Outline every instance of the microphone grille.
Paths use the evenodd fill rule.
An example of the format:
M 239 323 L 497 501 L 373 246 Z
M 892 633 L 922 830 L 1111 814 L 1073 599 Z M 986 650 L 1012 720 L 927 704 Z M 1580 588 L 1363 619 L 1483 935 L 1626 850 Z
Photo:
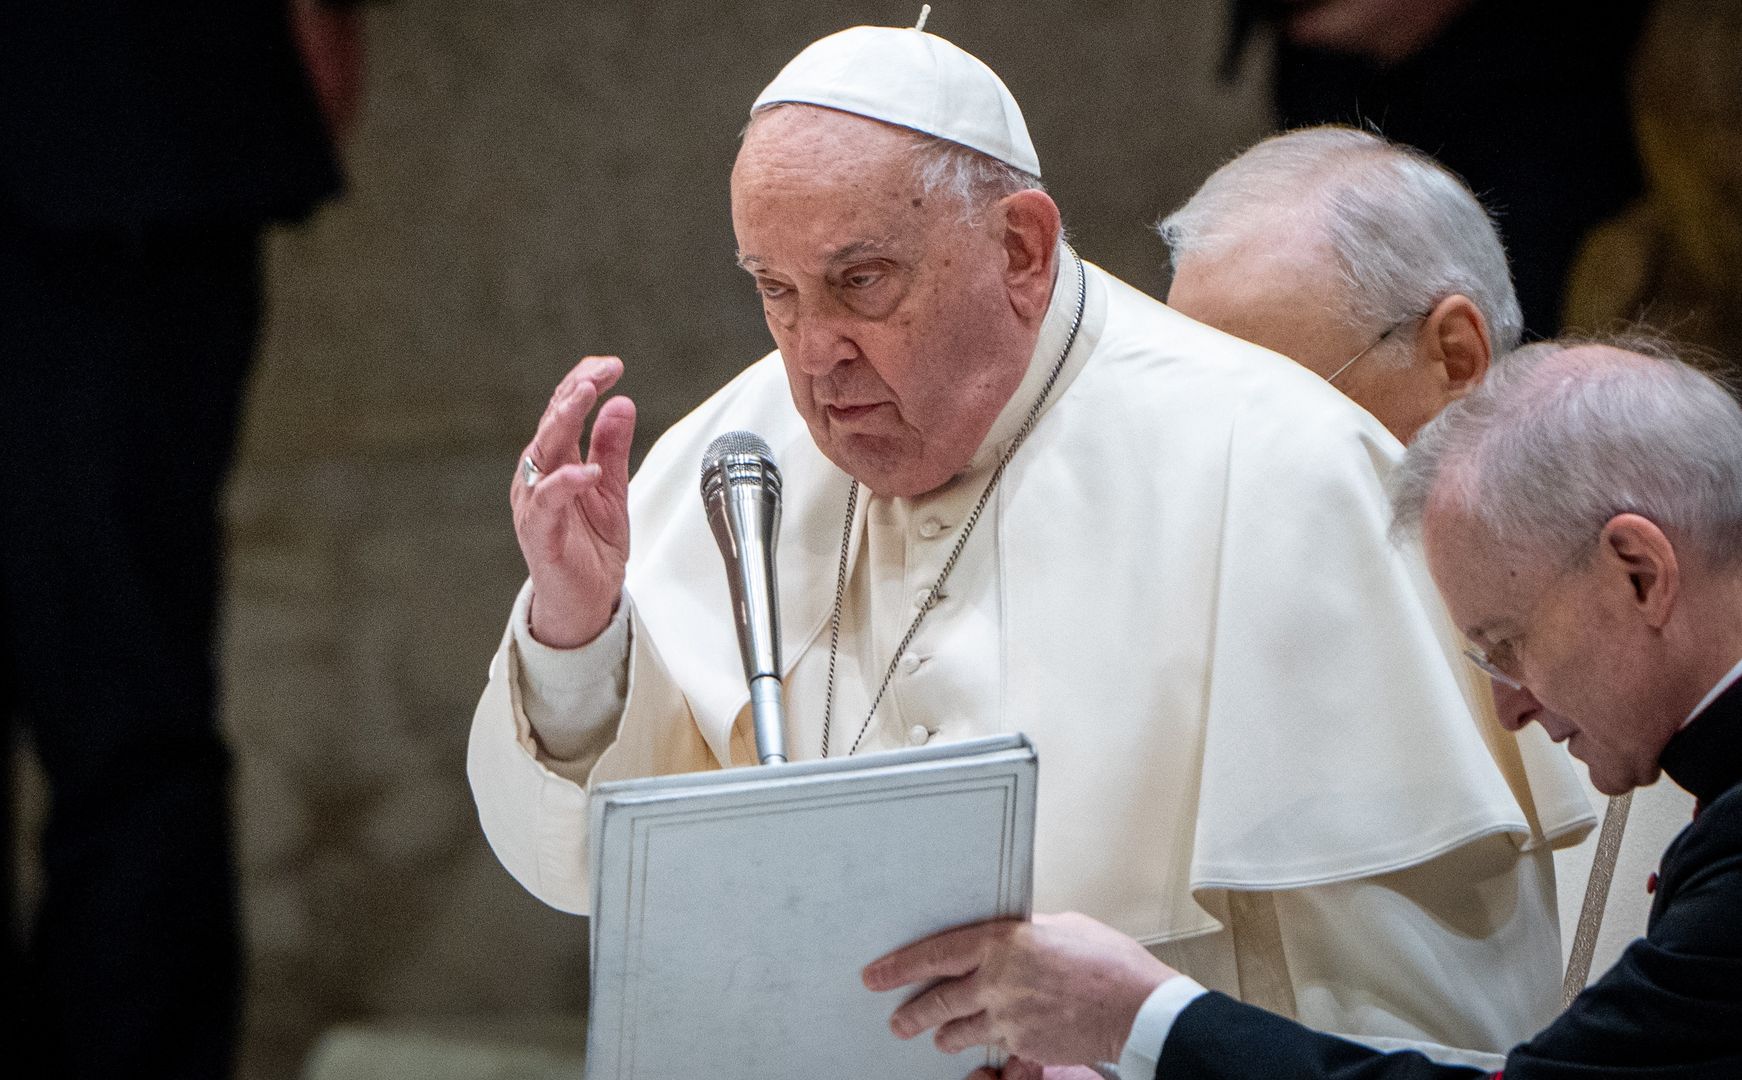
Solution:
M 738 430 L 719 435 L 708 446 L 702 459 L 702 474 L 704 478 L 719 467 L 722 461 L 728 457 L 758 457 L 770 467 L 775 467 L 772 451 L 764 439 L 750 431 Z

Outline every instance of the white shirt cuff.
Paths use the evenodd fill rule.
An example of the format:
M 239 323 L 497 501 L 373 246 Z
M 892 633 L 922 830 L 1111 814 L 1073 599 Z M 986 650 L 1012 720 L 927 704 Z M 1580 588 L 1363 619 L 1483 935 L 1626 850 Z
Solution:
M 1162 983 L 1144 1002 L 1137 1014 L 1118 1065 L 1121 1080 L 1154 1080 L 1163 1047 L 1174 1023 L 1187 1006 L 1207 992 L 1206 988 L 1184 975 L 1179 975 Z
M 532 593 L 530 582 L 519 593 L 511 617 L 511 631 L 519 662 L 519 687 L 522 706 L 544 752 L 558 760 L 571 760 L 590 749 L 605 729 L 614 728 L 626 705 L 628 656 L 630 643 L 629 598 L 623 595 L 609 624 L 593 641 L 575 648 L 559 649 L 540 643 L 532 635 L 529 622 Z

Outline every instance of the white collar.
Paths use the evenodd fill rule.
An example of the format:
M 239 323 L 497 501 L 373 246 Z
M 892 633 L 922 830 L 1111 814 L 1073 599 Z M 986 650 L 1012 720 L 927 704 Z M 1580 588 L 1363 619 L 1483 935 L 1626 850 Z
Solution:
M 1708 692 L 1683 721 L 1682 728 L 1690 723 L 1704 711 L 1724 692 L 1742 677 L 1742 661 L 1738 661 Z
M 989 468 L 1000 458 L 1007 445 L 1021 427 L 1066 344 L 1072 340 L 1073 325 L 1077 323 L 1077 297 L 1080 273 L 1085 276 L 1080 286 L 1087 290 L 1087 267 L 1071 248 L 1061 240 L 1058 246 L 1058 266 L 1049 305 L 1023 378 L 1001 410 L 964 472 L 970 474 Z M 1042 410 L 1043 415 L 1061 395 L 1088 354 L 1088 349 L 1073 344 L 1073 357 L 1066 361 Z M 1087 295 L 1082 319 L 1087 320 Z

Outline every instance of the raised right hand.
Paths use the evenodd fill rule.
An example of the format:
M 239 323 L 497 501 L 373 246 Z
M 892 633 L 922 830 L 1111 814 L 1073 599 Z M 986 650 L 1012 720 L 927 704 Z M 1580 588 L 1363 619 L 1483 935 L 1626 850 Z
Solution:
M 558 386 L 521 461 L 529 456 L 543 475 L 528 488 L 521 466 L 516 468 L 510 494 L 515 530 L 532 582 L 531 630 L 535 640 L 555 648 L 574 648 L 592 641 L 608 626 L 621 594 L 629 551 L 628 464 L 635 423 L 635 405 L 622 395 L 603 402 L 594 421 L 586 460 L 580 455 L 580 438 L 595 403 L 622 376 L 623 364 L 618 357 L 588 356 L 578 363 Z

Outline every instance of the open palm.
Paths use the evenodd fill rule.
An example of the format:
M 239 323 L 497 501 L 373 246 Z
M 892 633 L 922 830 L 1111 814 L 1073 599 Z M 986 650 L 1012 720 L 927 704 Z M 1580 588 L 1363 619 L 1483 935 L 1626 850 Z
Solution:
M 617 357 L 589 356 L 576 365 L 558 386 L 524 454 L 539 470 L 534 484 L 526 485 L 523 472 L 517 471 L 510 495 L 517 538 L 533 584 L 532 631 L 537 640 L 552 647 L 569 648 L 588 643 L 608 625 L 621 593 L 629 551 L 630 530 L 627 504 L 628 464 L 635 423 L 635 405 L 621 395 L 598 404 L 585 459 L 579 446 L 588 417 L 601 397 L 622 376 L 623 364 Z

